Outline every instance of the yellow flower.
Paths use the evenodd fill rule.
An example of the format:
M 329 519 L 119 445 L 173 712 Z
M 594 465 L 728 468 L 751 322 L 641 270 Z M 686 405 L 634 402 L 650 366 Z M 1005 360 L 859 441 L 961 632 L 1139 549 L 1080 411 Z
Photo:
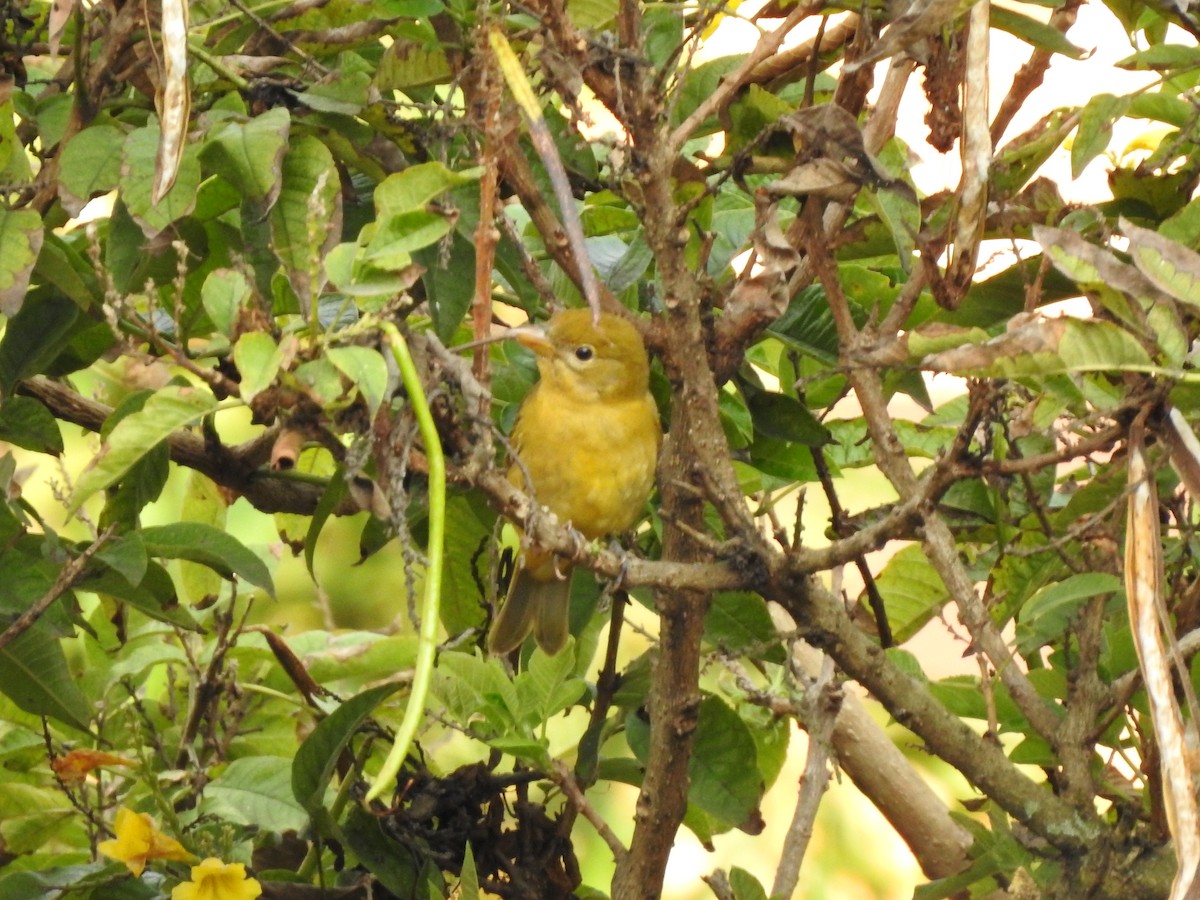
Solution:
M 219 859 L 209 857 L 191 869 L 192 880 L 176 886 L 172 891 L 171 900 L 253 900 L 261 895 L 262 889 L 258 881 L 247 877 L 243 864 L 225 864 Z
M 117 813 L 115 824 L 116 839 L 101 842 L 98 846 L 99 852 L 126 865 L 134 876 L 140 877 L 148 860 L 161 859 L 187 861 L 195 858 L 176 840 L 158 831 L 149 815 L 137 813 L 123 806 Z

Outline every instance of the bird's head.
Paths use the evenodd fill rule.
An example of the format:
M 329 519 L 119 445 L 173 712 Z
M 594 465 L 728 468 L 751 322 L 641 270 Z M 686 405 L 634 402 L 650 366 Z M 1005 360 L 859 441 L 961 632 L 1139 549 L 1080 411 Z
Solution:
M 584 399 L 591 398 L 614 400 L 637 397 L 648 391 L 649 361 L 641 336 L 633 325 L 619 316 L 603 313 L 596 322 L 590 309 L 572 309 L 556 313 L 543 327 L 529 326 L 511 329 L 510 335 L 537 354 L 539 371 L 543 380 L 549 380 Z

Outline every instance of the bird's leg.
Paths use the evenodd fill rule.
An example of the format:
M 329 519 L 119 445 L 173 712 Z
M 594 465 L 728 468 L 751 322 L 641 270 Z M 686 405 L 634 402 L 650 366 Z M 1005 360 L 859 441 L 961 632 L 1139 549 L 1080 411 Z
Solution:
M 569 522 L 566 522 L 566 528 L 574 548 L 567 554 L 553 553 L 553 561 L 555 577 L 559 580 L 569 579 L 574 562 L 583 560 L 587 555 L 591 545 L 587 538 Z M 554 516 L 547 510 L 547 514 Z
M 621 541 L 615 538 L 609 542 L 608 550 L 619 557 L 620 565 L 616 574 L 610 578 L 602 580 L 602 594 L 609 595 L 625 590 L 625 582 L 628 574 L 629 564 L 629 555 Z
M 581 562 L 587 558 L 591 547 L 591 543 L 585 535 L 574 527 L 572 523 L 567 522 L 566 527 L 573 546 L 570 556 L 571 560 L 577 562 Z

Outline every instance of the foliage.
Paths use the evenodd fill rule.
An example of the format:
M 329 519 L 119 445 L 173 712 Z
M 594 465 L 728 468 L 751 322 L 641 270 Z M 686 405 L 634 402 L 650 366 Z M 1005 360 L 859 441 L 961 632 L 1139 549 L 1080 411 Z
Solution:
M 1052 61 L 1081 56 L 1069 35 L 1083 0 L 1004 5 L 918 0 L 908 12 L 771 0 L 750 17 L 736 4 L 669 5 L 631 0 L 504 6 L 424 0 L 241 3 L 8 2 L 0 36 L 0 313 L 0 486 L 0 896 L 105 898 L 370 896 L 657 897 L 674 836 L 762 830 L 761 798 L 781 771 L 793 723 L 812 734 L 809 767 L 771 888 L 740 867 L 707 879 L 719 898 L 791 896 L 832 756 L 906 840 L 929 879 L 917 896 L 1166 897 L 1180 859 L 1182 891 L 1196 862 L 1194 765 L 1184 752 L 1200 623 L 1192 425 L 1200 414 L 1191 354 L 1200 331 L 1198 27 L 1183 6 L 1110 2 L 1107 41 L 1131 44 L 1123 67 L 1150 79 L 1125 95 L 1084 96 L 1000 143 Z M 504 343 L 454 351 L 504 321 L 586 302 L 593 267 L 599 304 L 635 314 L 655 359 L 654 387 L 668 435 L 647 523 L 620 548 L 584 546 L 505 479 L 504 438 L 533 373 L 527 353 Z M 285 633 L 250 623 L 276 593 L 275 563 L 230 523 L 252 508 L 312 570 L 325 562 L 318 539 L 334 518 L 360 513 L 363 558 L 397 540 L 405 562 L 377 592 L 406 622 L 397 634 L 321 629 Z M 501 517 L 600 579 L 576 578 L 568 650 L 496 660 L 481 650 L 498 578 Z M 1075 175 L 1106 153 L 1114 122 L 1146 118 L 1163 127 L 1137 154 L 1110 157 L 1111 199 L 1089 207 L 1066 203 L 1042 167 L 1067 146 Z M 902 89 L 924 85 L 931 146 L 961 154 L 959 186 L 927 197 L 913 183 L 894 125 Z M 958 769 L 972 793 L 948 807 L 839 681 L 856 681 L 924 750 Z M 909 641 L 939 618 L 979 673 L 942 677 Z M 989 119 L 987 35 L 1004 31 L 1028 59 Z M 410 696 L 431 693 L 399 779 L 377 778 Z M 403 609 L 427 584 L 441 585 L 435 666 Z M 593 803 L 614 782 L 639 787 L 631 839 Z M 596 829 L 613 857 L 609 880 L 582 886 L 576 844 Z M 426 397 L 451 486 L 443 499 L 411 397 Z M 893 490 L 864 504 L 845 499 L 855 475 L 875 469 Z M 720 56 L 716 27 L 740 18 L 753 26 L 746 48 Z M 383 336 L 399 327 L 423 390 L 402 378 Z M 934 403 L 924 373 L 960 375 L 964 391 Z M 53 495 L 34 490 L 27 465 L 60 462 Z M 825 495 L 830 518 L 814 524 L 804 493 Z M 1048 318 L 1043 308 L 1075 296 L 1079 315 Z M 904 421 L 888 412 L 899 398 L 923 411 Z M 978 276 L 982 246 L 1002 263 Z

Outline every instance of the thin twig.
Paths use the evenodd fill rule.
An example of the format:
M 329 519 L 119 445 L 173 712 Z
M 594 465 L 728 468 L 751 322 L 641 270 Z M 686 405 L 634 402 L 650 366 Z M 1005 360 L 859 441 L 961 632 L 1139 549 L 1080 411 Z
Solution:
M 573 773 L 562 760 L 555 758 L 553 762 L 552 780 L 564 791 L 570 801 L 596 829 L 613 854 L 615 860 L 619 863 L 628 855 L 628 851 L 603 818 L 590 804 L 576 783 Z
M 111 526 L 97 537 L 95 541 L 63 566 L 51 587 L 0 634 L 0 650 L 2 650 L 32 627 L 54 602 L 73 586 L 82 574 L 91 558 L 100 550 L 113 534 L 113 527 Z
M 835 667 L 832 659 L 824 655 L 819 676 L 809 688 L 805 726 L 809 736 L 807 757 L 794 813 L 785 837 L 780 856 L 780 862 L 771 891 L 773 896 L 790 897 L 795 893 L 801 865 L 813 833 L 815 818 L 830 778 L 830 741 L 841 704 L 833 695 Z
M 752 76 L 756 68 L 765 60 L 773 56 L 791 31 L 799 22 L 820 11 L 825 4 L 817 2 L 798 4 L 775 30 L 762 37 L 739 67 L 723 79 L 720 84 L 671 134 L 666 143 L 665 153 L 675 156 L 700 125 L 711 115 L 721 108 Z

